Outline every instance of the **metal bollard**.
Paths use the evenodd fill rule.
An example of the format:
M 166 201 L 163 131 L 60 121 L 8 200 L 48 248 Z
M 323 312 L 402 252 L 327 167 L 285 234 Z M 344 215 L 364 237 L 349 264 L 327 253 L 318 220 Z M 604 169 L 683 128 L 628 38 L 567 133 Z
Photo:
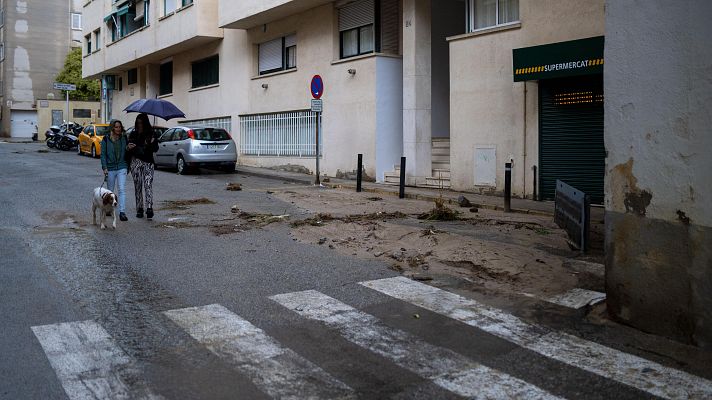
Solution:
M 538 201 L 539 199 L 537 193 L 537 167 L 535 164 L 533 167 L 532 165 L 533 175 L 533 200 Z
M 400 172 L 399 193 L 399 198 L 401 199 L 405 198 L 405 183 L 406 157 L 401 157 Z
M 356 191 L 361 193 L 362 189 L 362 181 L 363 161 L 363 156 L 362 154 L 358 154 L 357 171 L 357 178 Z
M 505 163 L 505 176 L 504 199 L 504 212 L 511 212 L 511 177 L 512 163 Z

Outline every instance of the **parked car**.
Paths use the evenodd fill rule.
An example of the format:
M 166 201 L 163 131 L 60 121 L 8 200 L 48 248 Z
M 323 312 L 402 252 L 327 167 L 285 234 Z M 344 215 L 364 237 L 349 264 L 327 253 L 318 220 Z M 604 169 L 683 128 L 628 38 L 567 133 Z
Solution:
M 77 152 L 79 155 L 88 154 L 95 158 L 99 157 L 101 153 L 101 142 L 104 135 L 110 134 L 110 128 L 108 124 L 88 124 L 78 136 L 79 143 Z
M 168 129 L 159 139 L 159 149 L 154 158 L 157 165 L 175 168 L 181 174 L 185 174 L 199 167 L 218 168 L 227 172 L 234 172 L 237 160 L 237 146 L 227 131 L 223 129 L 205 126 L 191 127 L 178 126 Z

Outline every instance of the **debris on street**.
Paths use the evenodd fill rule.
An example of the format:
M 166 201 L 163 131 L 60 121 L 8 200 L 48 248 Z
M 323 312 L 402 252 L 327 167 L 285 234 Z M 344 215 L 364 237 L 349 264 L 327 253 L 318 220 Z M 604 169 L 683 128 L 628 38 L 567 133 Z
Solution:
M 238 183 L 231 182 L 226 184 L 226 190 L 231 191 L 241 191 L 242 189 L 241 185 L 242 184 Z

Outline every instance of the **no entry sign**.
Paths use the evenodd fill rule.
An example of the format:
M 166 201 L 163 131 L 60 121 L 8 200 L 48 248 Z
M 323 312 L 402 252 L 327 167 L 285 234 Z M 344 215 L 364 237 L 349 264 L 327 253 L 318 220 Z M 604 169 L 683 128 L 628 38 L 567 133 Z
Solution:
M 323 81 L 320 75 L 314 75 L 311 81 L 310 90 L 311 88 L 311 93 L 314 99 L 319 99 L 322 97 L 324 90 L 324 86 Z

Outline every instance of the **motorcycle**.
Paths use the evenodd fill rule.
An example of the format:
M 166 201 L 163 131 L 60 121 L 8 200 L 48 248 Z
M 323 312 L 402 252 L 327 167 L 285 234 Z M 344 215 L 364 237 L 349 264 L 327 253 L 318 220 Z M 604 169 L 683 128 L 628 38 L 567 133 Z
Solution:
M 59 137 L 56 142 L 56 147 L 61 150 L 69 150 L 79 145 L 78 139 L 78 135 L 84 128 L 80 125 L 71 122 L 62 125 L 59 134 L 58 132 Z
M 59 126 L 53 125 L 45 132 L 45 137 L 46 145 L 50 148 L 52 148 L 56 147 L 57 140 L 59 139 L 58 135 L 61 129 Z

